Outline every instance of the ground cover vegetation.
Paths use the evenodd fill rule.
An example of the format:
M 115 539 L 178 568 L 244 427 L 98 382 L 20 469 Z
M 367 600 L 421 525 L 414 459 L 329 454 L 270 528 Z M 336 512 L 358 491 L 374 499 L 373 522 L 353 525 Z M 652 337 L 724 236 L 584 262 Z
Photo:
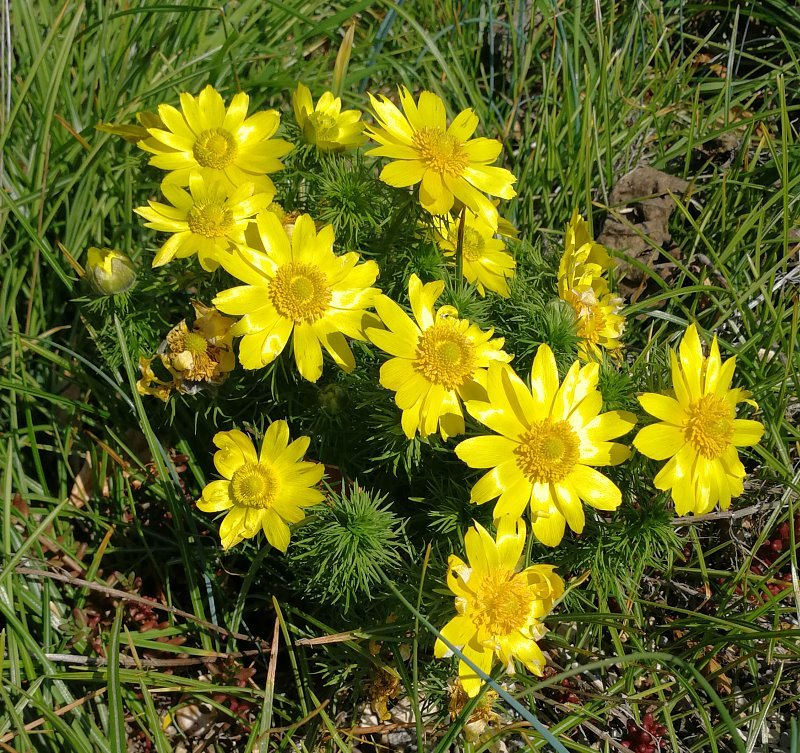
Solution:
M 800 14 L 792 3 L 543 3 L 241 2 L 233 5 L 10 2 L 3 33 L 1 368 L 2 559 L 0 568 L 0 748 L 23 751 L 315 751 L 319 750 L 798 751 L 800 595 L 797 566 L 798 412 L 798 109 Z

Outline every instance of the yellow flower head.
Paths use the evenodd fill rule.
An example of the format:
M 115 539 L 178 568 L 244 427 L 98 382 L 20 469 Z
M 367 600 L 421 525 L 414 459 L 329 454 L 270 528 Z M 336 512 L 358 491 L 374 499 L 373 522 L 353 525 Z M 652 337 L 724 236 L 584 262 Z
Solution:
M 227 374 L 235 368 L 235 356 L 233 352 L 231 328 L 235 320 L 221 315 L 216 309 L 194 301 L 196 317 L 192 330 L 188 329 L 185 320 L 181 322 L 167 334 L 165 353 L 172 371 L 177 372 L 181 381 L 196 382 L 207 382 L 214 385 L 220 384 L 227 378 Z
M 509 170 L 489 165 L 496 160 L 503 147 L 498 140 L 484 138 L 470 139 L 480 121 L 472 109 L 463 110 L 448 127 L 444 102 L 434 93 L 423 90 L 416 104 L 406 87 L 400 87 L 399 94 L 403 112 L 387 99 L 370 95 L 377 123 L 367 126 L 369 136 L 381 146 L 369 150 L 368 155 L 387 157 L 395 160 L 384 167 L 379 178 L 393 187 L 405 187 L 420 184 L 419 195 L 421 206 L 433 215 L 442 215 L 450 211 L 456 198 L 476 213 L 493 229 L 497 228 L 498 216 L 495 206 L 484 193 L 511 200 L 516 194 L 512 186 L 516 179 Z
M 476 483 L 471 492 L 471 502 L 482 504 L 499 497 L 494 510 L 495 519 L 505 515 L 520 516 L 528 503 L 531 508 L 533 534 L 544 544 L 555 547 L 563 538 L 566 521 L 574 532 L 582 532 L 585 520 L 582 502 L 602 510 L 614 510 L 621 504 L 621 492 L 613 482 L 591 466 L 618 465 L 628 458 L 630 451 L 624 445 L 609 441 L 628 432 L 635 425 L 635 416 L 619 410 L 601 414 L 602 396 L 597 388 L 599 368 L 595 362 L 582 367 L 575 361 L 560 386 L 554 355 L 547 345 L 541 345 L 533 362 L 530 391 L 510 367 L 498 365 L 489 369 L 486 402 L 470 401 L 466 407 L 472 416 L 498 434 L 467 439 L 456 446 L 456 455 L 471 467 L 492 469 Z
M 208 84 L 197 98 L 186 92 L 180 95 L 181 109 L 164 104 L 159 106 L 158 113 L 164 126 L 147 128 L 150 137 L 139 142 L 139 147 L 153 154 L 148 164 L 170 172 L 165 181 L 180 186 L 188 186 L 190 174 L 198 172 L 206 179 L 220 179 L 235 189 L 245 183 L 253 183 L 256 192 L 275 193 L 275 185 L 266 174 L 281 170 L 283 166 L 280 159 L 292 149 L 292 145 L 285 141 L 271 138 L 279 127 L 280 115 L 276 110 L 260 111 L 247 118 L 249 96 L 243 93 L 235 94 L 227 110 L 221 95 Z
M 495 237 L 495 230 L 480 217 L 470 210 L 466 211 L 462 250 L 462 268 L 465 279 L 475 286 L 480 295 L 484 297 L 486 288 L 507 298 L 510 294 L 508 281 L 514 274 L 516 263 L 511 255 L 505 251 L 505 243 Z M 457 251 L 460 219 L 448 217 L 438 223 L 437 243 L 447 257 L 454 257 Z
M 253 194 L 253 185 L 248 183 L 233 190 L 227 184 L 213 179 L 207 182 L 199 173 L 190 176 L 188 192 L 174 184 L 163 182 L 160 188 L 171 205 L 148 200 L 149 207 L 138 207 L 134 211 L 148 221 L 144 226 L 160 231 L 173 233 L 156 253 L 152 266 L 159 267 L 176 258 L 183 258 L 197 254 L 202 267 L 210 272 L 218 267 L 220 255 L 230 255 L 231 246 L 244 242 L 245 231 L 253 216 L 271 202 L 272 194 L 267 193 Z
M 296 120 L 306 141 L 324 151 L 341 151 L 348 148 L 355 148 L 367 141 L 363 132 L 364 125 L 361 121 L 362 113 L 356 110 L 341 111 L 341 99 L 327 90 L 320 98 L 315 107 L 309 89 L 300 82 L 292 97 L 292 104 Z
M 416 324 L 394 300 L 382 295 L 375 300 L 375 308 L 387 329 L 368 328 L 366 334 L 374 344 L 394 357 L 381 366 L 380 381 L 385 388 L 396 391 L 395 402 L 402 411 L 402 427 L 407 438 L 413 438 L 418 431 L 423 438 L 439 430 L 443 439 L 465 432 L 461 400 L 485 399 L 486 368 L 493 361 L 510 361 L 512 357 L 502 350 L 503 338 L 492 339 L 493 330 L 485 332 L 467 320 L 459 319 L 453 306 L 443 306 L 436 311 L 433 307 L 444 288 L 444 282 L 438 281 L 423 285 L 417 276 L 412 274 L 409 281 L 409 297 Z
M 197 501 L 198 508 L 205 512 L 227 512 L 220 526 L 222 548 L 227 549 L 263 530 L 268 542 L 275 548 L 285 553 L 290 540 L 289 524 L 297 523 L 305 518 L 303 508 L 322 502 L 324 496 L 320 490 L 311 488 L 323 478 L 324 466 L 319 463 L 302 461 L 310 442 L 310 437 L 300 437 L 289 444 L 289 430 L 286 422 L 280 419 L 269 426 L 258 454 L 249 438 L 239 430 L 219 432 L 214 437 L 213 442 L 219 449 L 214 456 L 215 468 L 225 479 L 210 482 L 203 490 L 201 499 Z
M 604 275 L 611 265 L 611 260 L 605 248 L 593 240 L 585 221 L 575 209 L 565 232 L 565 246 L 558 272 L 558 296 L 573 308 L 578 318 L 578 335 L 581 339 L 579 355 L 583 361 L 600 360 L 602 356 L 601 348 L 614 352 L 621 348 L 620 338 L 624 330 L 625 320 L 620 313 L 623 301 L 611 293 Z
M 609 290 L 603 276 L 611 265 L 611 260 L 604 246 L 594 241 L 591 236 L 586 222 L 576 209 L 573 213 L 565 231 L 564 251 L 560 263 L 558 273 L 558 293 L 564 301 L 571 292 L 586 287 L 593 287 L 599 297 Z
M 678 515 L 709 513 L 719 502 L 721 509 L 728 509 L 732 498 L 742 495 L 745 470 L 738 456 L 737 447 L 757 445 L 765 428 L 757 421 L 736 418 L 736 405 L 744 401 L 751 402 L 749 392 L 740 388 L 731 388 L 735 367 L 735 356 L 722 362 L 716 336 L 712 343 L 708 357 L 704 357 L 697 327 L 693 324 L 688 327 L 680 344 L 678 353 L 670 351 L 674 397 L 647 392 L 638 398 L 644 409 L 660 421 L 640 429 L 633 443 L 636 449 L 652 459 L 668 461 L 653 480 L 657 489 L 671 491 Z
M 488 676 L 496 654 L 509 672 L 513 672 L 513 660 L 518 659 L 533 673 L 541 677 L 546 661 L 536 642 L 546 631 L 540 620 L 551 611 L 554 603 L 564 592 L 564 584 L 551 565 L 537 564 L 519 571 L 517 567 L 525 545 L 526 529 L 523 520 L 505 516 L 498 521 L 496 540 L 477 522 L 464 536 L 468 564 L 453 554 L 449 557 L 447 583 L 454 596 L 457 615 L 440 631 L 445 638 Z M 476 696 L 484 681 L 462 660 L 459 664 L 459 678 L 466 693 L 471 697 Z M 434 649 L 436 658 L 449 657 L 453 651 L 439 638 Z
M 257 227 L 265 252 L 243 246 L 221 262 L 227 271 L 245 284 L 219 293 L 212 303 L 225 313 L 242 317 L 232 330 L 235 336 L 243 336 L 239 351 L 239 361 L 245 369 L 256 369 L 271 363 L 284 349 L 291 334 L 293 341 L 294 356 L 300 375 L 315 383 L 323 372 L 322 346 L 342 369 L 350 373 L 355 367 L 353 354 L 345 337 L 364 340 L 364 326 L 376 318 L 367 312 L 379 290 L 371 287 L 380 271 L 374 260 L 359 264 L 359 254 L 352 252 L 337 257 L 333 252 L 334 228 L 329 225 L 317 232 L 314 222 L 308 214 L 296 218 L 290 239 L 279 218 L 273 212 L 265 211 L 258 214 Z

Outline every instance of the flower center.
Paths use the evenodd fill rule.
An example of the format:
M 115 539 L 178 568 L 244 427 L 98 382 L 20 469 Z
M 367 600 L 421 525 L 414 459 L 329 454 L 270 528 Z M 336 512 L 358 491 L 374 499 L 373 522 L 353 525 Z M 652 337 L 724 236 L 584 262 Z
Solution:
M 580 338 L 593 342 L 598 342 L 601 334 L 606 325 L 606 318 L 602 309 L 598 306 L 594 306 L 585 308 L 578 312 L 579 318 L 577 331 Z
M 233 134 L 226 130 L 217 128 L 204 131 L 198 136 L 193 148 L 193 155 L 199 166 L 222 170 L 234 161 L 238 152 L 236 140 Z
M 203 205 L 195 205 L 189 210 L 187 220 L 190 231 L 195 234 L 210 238 L 223 237 L 230 233 L 234 225 L 233 213 L 222 204 L 214 203 Z
M 300 262 L 291 262 L 279 268 L 269 287 L 269 296 L 277 312 L 282 316 L 297 322 L 303 321 L 312 322 L 323 316 L 326 312 L 331 299 L 331 293 L 326 275 L 316 266 Z
M 464 258 L 469 261 L 478 261 L 483 255 L 485 244 L 484 239 L 479 232 L 472 228 L 465 228 L 463 242 L 462 250 Z
M 319 112 L 314 112 L 308 118 L 310 123 L 312 124 L 318 140 L 327 141 L 332 141 L 336 139 L 338 135 L 339 129 L 336 119 L 328 114 Z
M 579 457 L 579 439 L 569 424 L 565 421 L 554 422 L 548 418 L 542 421 L 534 423 L 528 431 L 520 437 L 519 443 L 514 449 L 517 465 L 531 481 L 542 483 L 558 482 L 564 479 L 574 467 Z
M 445 175 L 461 175 L 468 164 L 468 157 L 459 141 L 442 130 L 438 128 L 425 127 L 415 132 L 413 138 L 413 144 L 419 153 L 421 161 L 425 163 L 427 167 Z
M 688 408 L 689 418 L 685 427 L 685 436 L 698 452 L 707 458 L 713 459 L 721 456 L 729 446 L 733 435 L 733 411 L 724 399 L 712 394 L 708 394 L 702 397 Z
M 431 383 L 441 385 L 450 390 L 460 387 L 475 371 L 475 345 L 460 331 L 458 319 L 443 318 L 423 332 L 418 344 L 414 367 Z
M 487 574 L 476 591 L 475 604 L 472 619 L 477 628 L 484 628 L 488 634 L 500 636 L 508 635 L 524 627 L 528 620 L 535 596 L 528 586 L 525 578 L 511 571 L 499 570 Z
M 241 506 L 264 509 L 271 507 L 277 498 L 280 487 L 278 476 L 272 468 L 260 463 L 246 463 L 234 472 L 231 482 L 232 495 L 236 504 Z
M 207 350 L 208 342 L 203 335 L 195 332 L 188 332 L 184 338 L 184 349 L 189 352 L 194 356 L 202 355 L 206 354 Z

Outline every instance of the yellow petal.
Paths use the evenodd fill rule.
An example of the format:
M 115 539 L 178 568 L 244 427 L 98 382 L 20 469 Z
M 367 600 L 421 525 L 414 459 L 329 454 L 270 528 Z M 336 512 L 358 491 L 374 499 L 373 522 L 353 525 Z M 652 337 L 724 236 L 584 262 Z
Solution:
M 270 424 L 264 436 L 259 456 L 259 462 L 264 463 L 270 463 L 275 461 L 287 447 L 289 440 L 289 429 L 286 420 L 277 420 Z
M 524 521 L 518 516 L 503 516 L 498 519 L 495 515 L 497 532 L 496 537 L 496 544 L 499 567 L 514 571 L 520 559 L 525 545 L 526 535 L 526 527 Z
M 472 136 L 479 124 L 479 118 L 471 108 L 467 108 L 459 113 L 452 121 L 447 131 L 447 134 L 458 141 L 465 142 Z
M 733 430 L 732 443 L 736 446 L 750 446 L 758 444 L 762 437 L 764 432 L 764 426 L 758 421 L 743 419 L 735 419 L 733 422 Z
M 449 643 L 458 648 L 461 648 L 471 640 L 475 634 L 476 628 L 471 619 L 463 615 L 455 615 L 441 630 L 441 634 Z M 434 654 L 436 658 L 447 658 L 454 653 L 441 639 L 437 638 L 434 648 Z
M 392 162 L 384 166 L 380 174 L 380 180 L 391 186 L 399 188 L 410 186 L 418 183 L 422 180 L 426 170 L 426 166 L 421 162 L 417 160 L 401 160 Z
M 501 517 L 520 518 L 531 501 L 532 488 L 532 484 L 528 478 L 520 471 L 507 487 L 502 493 L 496 503 L 493 511 L 493 515 L 496 519 Z
M 676 454 L 686 442 L 684 432 L 681 428 L 665 423 L 657 423 L 640 429 L 633 441 L 634 448 L 646 456 L 656 460 L 663 460 Z
M 237 544 L 245 537 L 243 529 L 245 520 L 246 508 L 237 507 L 233 507 L 224 518 L 220 526 L 220 538 L 223 549 L 228 549 Z
M 681 425 L 686 419 L 686 412 L 677 400 L 668 396 L 656 393 L 645 393 L 637 398 L 643 408 L 651 415 L 660 420 L 673 425 Z
M 471 468 L 490 468 L 501 464 L 513 457 L 514 449 L 518 446 L 516 442 L 502 436 L 493 435 L 475 437 L 462 441 L 455 449 L 456 455 Z
M 531 376 L 531 391 L 536 400 L 546 407 L 548 415 L 559 386 L 558 372 L 554 355 L 551 349 L 545 344 L 541 344 L 538 349 L 532 365 Z
M 463 654 L 468 659 L 480 670 L 481 674 L 478 674 L 463 661 L 459 661 L 459 677 L 463 688 L 469 697 L 475 697 L 479 692 L 481 687 L 491 671 L 493 652 L 489 649 L 471 642 L 464 647 Z
M 563 515 L 571 530 L 577 533 L 582 533 L 585 523 L 585 516 L 582 504 L 578 495 L 572 484 L 568 483 L 554 483 L 555 494 L 558 508 Z
M 415 273 L 409 277 L 409 298 L 414 316 L 423 332 L 434 324 L 433 305 L 444 290 L 444 282 L 440 280 L 423 285 Z
M 275 548 L 284 553 L 286 552 L 290 541 L 290 531 L 288 526 L 273 509 L 268 509 L 264 511 L 263 520 L 263 531 L 269 543 Z
M 565 529 L 565 517 L 553 507 L 548 516 L 538 516 L 532 523 L 532 532 L 541 543 L 547 546 L 554 547 L 558 545 L 563 538 Z
M 500 495 L 518 479 L 520 473 L 515 461 L 511 459 L 493 468 L 480 479 L 473 487 L 470 494 L 470 501 L 475 504 L 482 504 Z
M 465 408 L 474 418 L 493 431 L 512 439 L 517 439 L 527 430 L 527 426 L 522 425 L 517 417 L 510 411 L 499 409 L 491 403 L 479 401 L 468 401 Z
M 234 505 L 229 493 L 231 483 L 227 480 L 219 480 L 208 483 L 203 490 L 201 499 L 197 501 L 197 507 L 204 512 L 219 512 L 228 509 Z
M 244 433 L 238 430 L 233 430 L 218 433 L 213 437 L 213 442 L 220 450 L 214 454 L 214 462 L 217 469 L 224 477 L 230 479 L 235 471 L 243 464 L 257 462 L 257 455 L 251 441 Z
M 593 468 L 578 464 L 568 476 L 568 480 L 579 496 L 584 502 L 600 510 L 615 510 L 622 502 L 620 489 L 608 478 Z
M 636 425 L 636 418 L 634 414 L 627 411 L 610 411 L 596 417 L 595 419 L 585 426 L 585 434 L 593 441 L 602 442 L 619 437 L 629 432 Z
M 296 363 L 300 374 L 309 381 L 316 382 L 322 374 L 323 364 L 320 342 L 315 334 L 311 325 L 306 322 L 301 322 L 294 327 L 293 344 Z

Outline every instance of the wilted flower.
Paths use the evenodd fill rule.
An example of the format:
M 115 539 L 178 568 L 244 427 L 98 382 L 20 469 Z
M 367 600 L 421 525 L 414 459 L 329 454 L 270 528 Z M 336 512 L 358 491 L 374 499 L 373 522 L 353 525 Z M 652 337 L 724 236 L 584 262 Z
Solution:
M 140 358 L 141 379 L 137 383 L 138 393 L 157 396 L 166 402 L 172 390 L 191 395 L 205 384 L 217 386 L 222 383 L 235 366 L 235 358 L 230 330 L 236 320 L 222 315 L 215 309 L 193 301 L 196 318 L 190 330 L 185 320 L 171 329 L 159 348 L 157 355 L 162 365 L 173 379 L 166 381 L 157 377 L 151 365 L 155 358 Z

